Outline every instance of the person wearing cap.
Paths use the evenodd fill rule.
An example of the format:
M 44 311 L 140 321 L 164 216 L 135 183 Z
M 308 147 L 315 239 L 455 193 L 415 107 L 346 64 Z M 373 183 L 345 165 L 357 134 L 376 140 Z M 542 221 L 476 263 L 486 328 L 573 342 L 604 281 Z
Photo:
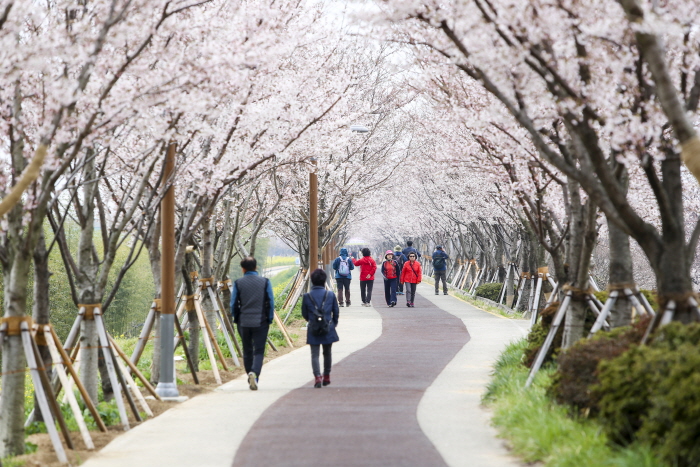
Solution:
M 448 295 L 448 290 L 446 278 L 447 268 L 447 262 L 450 258 L 444 250 L 442 246 L 438 245 L 433 253 L 432 258 L 435 282 L 435 295 L 439 295 L 439 282 L 442 280 L 444 295 Z
M 403 255 L 401 247 L 397 244 L 394 248 L 394 260 L 397 262 L 399 269 L 398 273 L 400 278 L 400 276 L 403 265 L 408 259 Z M 397 295 L 403 295 L 404 293 L 403 288 L 403 284 L 399 282 L 397 285 Z
M 396 291 L 400 272 L 400 268 L 397 261 L 394 258 L 394 252 L 391 250 L 387 250 L 385 254 L 385 259 L 382 264 L 381 271 L 384 278 L 384 289 L 386 302 L 389 307 L 394 307 L 396 304 Z

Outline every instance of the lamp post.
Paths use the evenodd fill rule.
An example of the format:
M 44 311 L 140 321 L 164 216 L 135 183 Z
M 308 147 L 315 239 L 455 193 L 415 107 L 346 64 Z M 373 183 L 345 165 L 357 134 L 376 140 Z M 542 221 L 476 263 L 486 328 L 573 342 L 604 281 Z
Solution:
M 312 169 L 309 175 L 309 181 L 310 185 L 309 192 L 309 203 L 310 207 L 309 224 L 309 270 L 312 271 L 316 269 L 318 265 L 318 189 L 317 166 L 317 162 L 316 158 L 311 158 L 312 165 Z
M 170 184 L 161 202 L 161 237 L 162 245 L 161 268 L 161 297 L 160 340 L 161 355 L 159 379 L 156 389 L 156 393 L 163 398 L 175 398 L 179 396 L 178 390 L 174 378 L 174 330 L 175 308 L 175 260 L 174 256 L 175 244 L 175 195 L 171 180 L 174 169 L 176 147 L 176 143 L 171 142 L 167 149 L 163 181 Z

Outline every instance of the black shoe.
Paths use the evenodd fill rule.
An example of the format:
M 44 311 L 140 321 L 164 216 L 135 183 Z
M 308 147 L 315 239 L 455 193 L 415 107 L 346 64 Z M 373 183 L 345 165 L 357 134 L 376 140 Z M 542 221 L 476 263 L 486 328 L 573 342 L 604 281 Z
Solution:
M 438 293 L 436 290 L 435 295 L 439 295 L 439 291 Z
M 351 304 L 350 301 L 347 301 L 346 304 L 347 307 L 350 307 Z
M 411 307 L 411 304 L 407 302 L 406 306 L 407 304 L 407 307 Z
M 389 306 L 392 307 L 394 307 L 396 304 L 396 302 L 391 302 Z
M 344 306 L 343 302 L 339 302 L 339 307 L 343 307 Z
M 449 295 L 448 292 L 444 292 L 444 295 Z

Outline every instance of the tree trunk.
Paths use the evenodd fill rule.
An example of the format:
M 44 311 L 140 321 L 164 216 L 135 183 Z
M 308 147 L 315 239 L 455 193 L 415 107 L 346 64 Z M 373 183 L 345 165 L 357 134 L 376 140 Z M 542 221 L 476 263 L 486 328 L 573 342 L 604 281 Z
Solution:
M 45 238 L 42 231 L 33 255 L 34 263 L 34 291 L 33 320 L 38 324 L 42 325 L 49 324 L 49 298 L 48 294 L 50 273 L 48 267 L 48 254 L 46 248 Z M 52 378 L 53 368 L 51 355 L 45 339 L 37 338 L 38 349 L 44 366 L 50 379 Z M 34 420 L 43 422 L 43 415 L 40 410 L 35 410 Z M 35 395 L 34 402 L 35 409 L 39 406 Z
M 199 355 L 200 329 L 200 324 L 195 310 L 187 310 L 190 340 L 188 344 L 188 349 L 196 371 L 198 371 Z M 182 270 L 183 274 L 183 279 L 185 286 L 186 295 L 192 295 L 194 292 L 194 288 L 191 279 L 190 272 L 196 271 L 196 265 L 194 260 L 192 257 L 193 253 L 187 253 L 185 256 L 185 263 Z
M 213 248 L 212 233 L 214 230 L 216 221 L 214 216 L 211 216 L 211 220 L 205 222 L 202 234 L 202 270 L 200 279 L 212 277 L 213 273 L 212 263 L 213 257 Z M 210 327 L 215 334 L 217 334 L 216 317 L 214 312 L 215 308 L 207 291 L 203 290 L 201 298 L 202 311 Z M 213 281 L 209 283 L 213 286 Z
M 632 260 L 630 246 L 629 236 L 620 229 L 613 223 L 608 220 L 609 254 L 609 284 L 613 290 L 617 285 L 630 284 L 634 282 Z M 614 307 L 611 311 L 609 323 L 612 328 L 629 325 L 632 317 L 632 309 L 630 301 L 620 291 L 620 295 L 617 300 Z M 642 311 L 638 309 L 638 314 Z
M 590 198 L 582 205 L 578 184 L 570 180 L 568 186 L 571 203 L 570 234 L 570 240 L 567 254 L 570 266 L 570 284 L 573 289 L 573 298 L 566 314 L 562 347 L 566 349 L 583 337 L 587 306 L 583 301 L 584 295 L 588 288 L 591 256 L 597 239 L 597 226 L 596 222 L 597 208 Z
M 0 457 L 19 455 L 24 453 L 24 402 L 26 361 L 22 344 L 21 336 L 9 336 L 2 342 L 2 396 L 0 400 Z M 4 283 L 5 317 L 25 316 L 30 255 L 26 249 L 20 249 L 13 252 L 11 267 L 4 270 Z

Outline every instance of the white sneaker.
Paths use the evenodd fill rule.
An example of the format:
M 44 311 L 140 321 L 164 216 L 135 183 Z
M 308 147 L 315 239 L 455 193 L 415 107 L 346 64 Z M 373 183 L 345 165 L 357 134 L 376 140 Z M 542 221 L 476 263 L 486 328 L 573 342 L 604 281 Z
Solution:
M 257 385 L 257 381 L 256 374 L 252 371 L 248 373 L 248 378 L 249 386 L 251 390 L 256 390 L 258 389 Z

